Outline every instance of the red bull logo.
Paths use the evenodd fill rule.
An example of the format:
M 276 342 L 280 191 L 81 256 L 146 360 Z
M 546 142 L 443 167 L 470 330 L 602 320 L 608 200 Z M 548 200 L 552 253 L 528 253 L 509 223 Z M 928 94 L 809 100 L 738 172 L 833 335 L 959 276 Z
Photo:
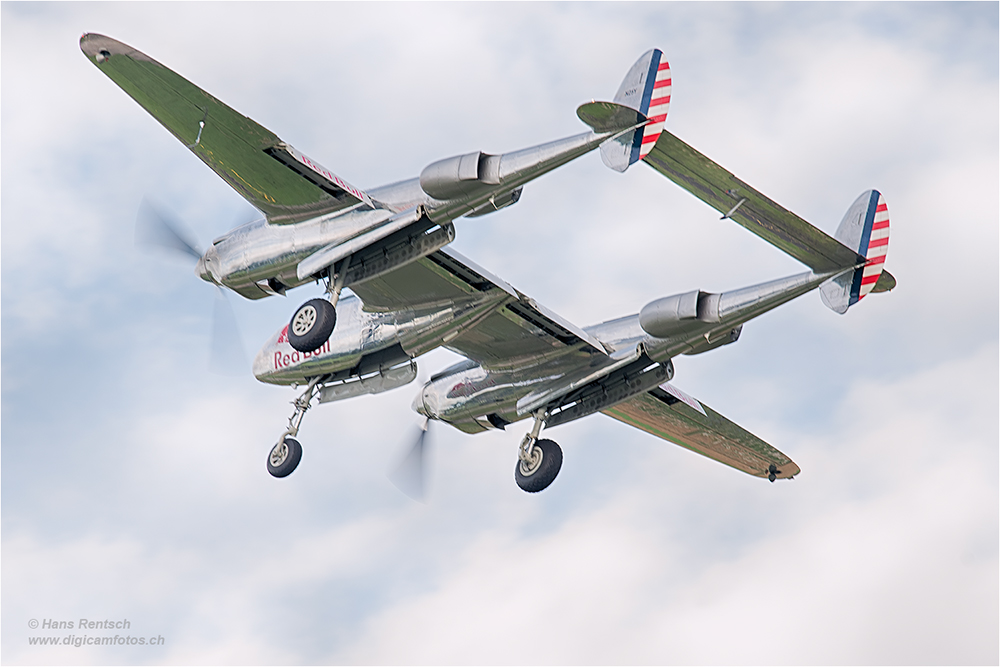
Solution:
M 320 348 L 311 352 L 301 352 L 294 350 L 287 352 L 279 350 L 274 352 L 274 366 L 275 370 L 288 367 L 313 358 L 329 353 L 331 349 L 331 344 L 328 339 Z M 283 335 L 287 342 L 287 326 L 286 331 Z

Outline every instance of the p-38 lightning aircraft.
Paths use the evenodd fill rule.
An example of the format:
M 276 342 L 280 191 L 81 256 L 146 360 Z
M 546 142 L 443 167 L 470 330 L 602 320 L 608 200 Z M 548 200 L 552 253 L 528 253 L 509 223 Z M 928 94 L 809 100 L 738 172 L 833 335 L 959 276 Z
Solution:
M 800 473 L 789 457 L 670 384 L 674 355 L 699 354 L 736 341 L 745 322 L 818 287 L 825 305 L 842 314 L 868 294 L 890 290 L 896 281 L 884 268 L 890 220 L 882 194 L 872 189 L 856 198 L 832 238 L 764 196 L 664 129 L 671 93 L 671 71 L 660 50 L 647 51 L 628 72 L 612 102 L 589 102 L 576 109 L 588 132 L 499 156 L 476 152 L 433 162 L 417 178 L 367 190 L 359 189 L 148 56 L 109 37 L 85 33 L 79 43 L 91 61 L 265 216 L 217 238 L 203 254 L 178 238 L 175 244 L 196 257 L 199 277 L 251 299 L 268 297 L 316 280 L 326 283 L 327 297 L 308 300 L 256 355 L 252 371 L 260 382 L 304 387 L 286 429 L 268 455 L 267 468 L 277 478 L 291 474 L 303 451 L 295 437 L 313 400 L 323 403 L 400 387 L 417 378 L 415 358 L 442 345 L 466 359 L 430 377 L 412 404 L 425 419 L 443 421 L 469 434 L 500 428 L 530 417 L 534 424 L 519 446 L 514 479 L 523 490 L 536 493 L 550 485 L 561 467 L 562 451 L 554 441 L 540 438 L 541 430 L 599 412 L 743 471 L 773 481 Z M 598 147 L 604 164 L 621 173 L 640 159 L 723 214 L 807 265 L 810 271 L 722 294 L 693 291 L 655 300 L 635 314 L 583 328 L 566 321 L 493 274 L 445 246 L 455 238 L 455 219 L 481 216 L 518 202 L 524 184 Z

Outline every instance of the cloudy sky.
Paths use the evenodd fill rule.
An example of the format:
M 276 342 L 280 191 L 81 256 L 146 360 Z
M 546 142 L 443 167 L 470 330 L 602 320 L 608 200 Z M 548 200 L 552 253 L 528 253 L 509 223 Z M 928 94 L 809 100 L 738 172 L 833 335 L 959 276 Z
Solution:
M 998 4 L 780 4 L 103 4 L 2 4 L 2 661 L 7 664 L 244 663 L 785 663 L 997 663 L 998 644 Z M 133 219 L 144 194 L 167 204 L 204 243 L 254 214 L 243 201 L 82 56 L 77 39 L 91 30 L 123 40 L 171 67 L 361 188 L 410 177 L 431 161 L 463 152 L 512 150 L 579 132 L 578 103 L 612 96 L 633 60 L 653 46 L 662 48 L 674 70 L 669 129 L 783 205 L 830 232 L 858 193 L 874 186 L 886 196 L 893 224 L 888 263 L 900 286 L 838 316 L 810 294 L 746 326 L 739 344 L 676 362 L 675 384 L 791 455 L 804 471 L 794 482 L 767 484 L 599 415 L 548 432 L 564 446 L 565 464 L 553 487 L 535 496 L 519 491 L 512 474 L 523 426 L 472 437 L 438 424 L 429 453 L 430 496 L 422 505 L 401 495 L 385 478 L 419 420 L 408 408 L 417 385 L 310 411 L 300 434 L 306 453 L 295 475 L 279 481 L 265 473 L 265 457 L 289 416 L 292 391 L 207 372 L 213 293 L 183 262 L 133 249 Z M 798 272 L 801 266 L 642 165 L 617 175 L 591 154 L 529 185 L 516 207 L 459 225 L 456 248 L 580 326 L 634 312 L 654 298 L 698 288 L 719 292 Z M 39 647 L 28 637 L 72 634 L 30 629 L 32 620 L 129 620 L 128 635 L 164 637 L 163 646 Z M 234 302 L 248 356 L 318 289 L 304 286 L 285 299 Z M 419 361 L 425 376 L 455 359 L 441 350 Z

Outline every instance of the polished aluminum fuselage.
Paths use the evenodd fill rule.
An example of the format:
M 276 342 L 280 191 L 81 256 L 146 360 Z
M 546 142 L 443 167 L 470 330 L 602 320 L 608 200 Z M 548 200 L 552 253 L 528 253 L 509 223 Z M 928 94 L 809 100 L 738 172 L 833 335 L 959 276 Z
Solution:
M 601 343 L 608 352 L 607 358 L 586 360 L 570 355 L 506 369 L 489 369 L 467 362 L 460 363 L 430 378 L 412 404 L 416 411 L 430 418 L 445 421 L 466 432 L 474 433 L 529 417 L 536 408 L 562 410 L 548 418 L 547 425 L 552 426 L 585 416 L 625 398 L 650 389 L 673 376 L 672 357 L 682 354 L 699 354 L 736 341 L 745 322 L 814 289 L 834 275 L 808 272 L 721 294 L 699 293 L 706 308 L 696 317 L 677 322 L 666 335 L 654 336 L 644 330 L 639 313 L 587 327 L 583 330 Z M 545 404 L 546 391 L 557 399 Z M 567 410 L 563 406 L 574 401 L 578 402 Z
M 619 391 L 614 396 L 635 395 L 673 377 L 671 358 L 680 354 L 697 354 L 737 341 L 743 323 L 812 290 L 833 275 L 808 272 L 717 295 L 697 292 L 702 307 L 695 317 L 679 320 L 657 337 L 645 331 L 639 313 L 587 327 L 583 330 L 604 348 L 604 353 L 581 354 L 579 349 L 568 347 L 554 353 L 514 359 L 504 368 L 486 368 L 472 361 L 463 361 L 433 376 L 421 389 L 412 406 L 417 412 L 471 433 L 499 427 L 528 417 L 536 409 L 562 408 L 568 401 L 600 400 L 610 392 Z M 258 353 L 252 370 L 259 381 L 277 384 L 298 384 L 321 375 L 325 382 L 340 382 L 362 375 L 375 374 L 408 361 L 448 342 L 509 301 L 509 294 L 497 290 L 484 296 L 425 308 L 380 312 L 365 312 L 359 299 L 351 296 L 341 301 L 336 329 L 327 344 L 312 354 L 299 354 L 287 343 L 287 327 L 274 335 Z M 580 405 L 550 420 L 549 425 L 566 422 L 604 408 L 597 402 L 592 410 Z M 644 315 L 659 303 L 655 301 L 642 311 Z
M 336 327 L 329 340 L 313 353 L 298 353 L 287 341 L 287 325 L 269 339 L 254 359 L 253 372 L 259 381 L 275 384 L 297 384 L 315 376 L 329 376 L 330 381 L 376 372 L 381 368 L 388 368 L 421 355 L 440 346 L 451 336 L 469 326 L 501 304 L 495 296 L 468 299 L 431 307 L 406 309 L 389 312 L 366 312 L 360 299 L 353 295 L 347 295 L 338 303 Z
M 491 203 L 519 188 L 528 182 L 596 148 L 611 135 L 588 132 L 504 155 L 482 156 L 481 177 L 462 183 L 465 187 L 446 200 L 436 199 L 423 190 L 420 177 L 368 190 L 368 194 L 378 207 L 374 209 L 360 206 L 291 225 L 276 225 L 260 219 L 237 228 L 217 239 L 198 262 L 196 273 L 205 280 L 229 288 L 250 299 L 262 298 L 313 281 L 313 276 L 300 277 L 296 272 L 300 262 L 321 250 L 347 242 L 381 226 L 398 214 L 415 209 L 422 211 L 430 221 L 443 227 L 459 217 L 490 211 Z M 443 160 L 424 169 L 426 175 L 439 165 L 447 166 L 448 160 Z

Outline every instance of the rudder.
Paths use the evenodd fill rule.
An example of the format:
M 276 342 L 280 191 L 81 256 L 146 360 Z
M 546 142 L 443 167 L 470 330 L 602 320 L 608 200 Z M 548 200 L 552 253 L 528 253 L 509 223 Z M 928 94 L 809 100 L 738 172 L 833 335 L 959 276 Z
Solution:
M 836 312 L 842 314 L 876 288 L 883 274 L 889 239 L 889 216 L 884 197 L 876 190 L 869 190 L 858 197 L 846 213 L 834 237 L 844 245 L 855 250 L 867 260 L 864 265 L 835 277 L 821 286 L 820 291 L 823 303 Z M 885 282 L 896 283 L 890 276 Z
M 577 115 L 597 132 L 616 131 L 619 127 L 623 132 L 601 145 L 602 162 L 610 168 L 622 172 L 649 154 L 664 128 L 671 97 L 672 82 L 670 66 L 659 49 L 651 49 L 636 61 L 623 80 L 613 102 L 593 102 L 580 106 Z
M 630 165 L 645 157 L 652 149 L 664 127 L 671 99 L 672 81 L 670 66 L 659 49 L 652 49 L 639 58 L 625 77 L 614 99 L 615 102 L 637 110 L 649 119 L 647 124 L 634 132 L 628 154 Z

